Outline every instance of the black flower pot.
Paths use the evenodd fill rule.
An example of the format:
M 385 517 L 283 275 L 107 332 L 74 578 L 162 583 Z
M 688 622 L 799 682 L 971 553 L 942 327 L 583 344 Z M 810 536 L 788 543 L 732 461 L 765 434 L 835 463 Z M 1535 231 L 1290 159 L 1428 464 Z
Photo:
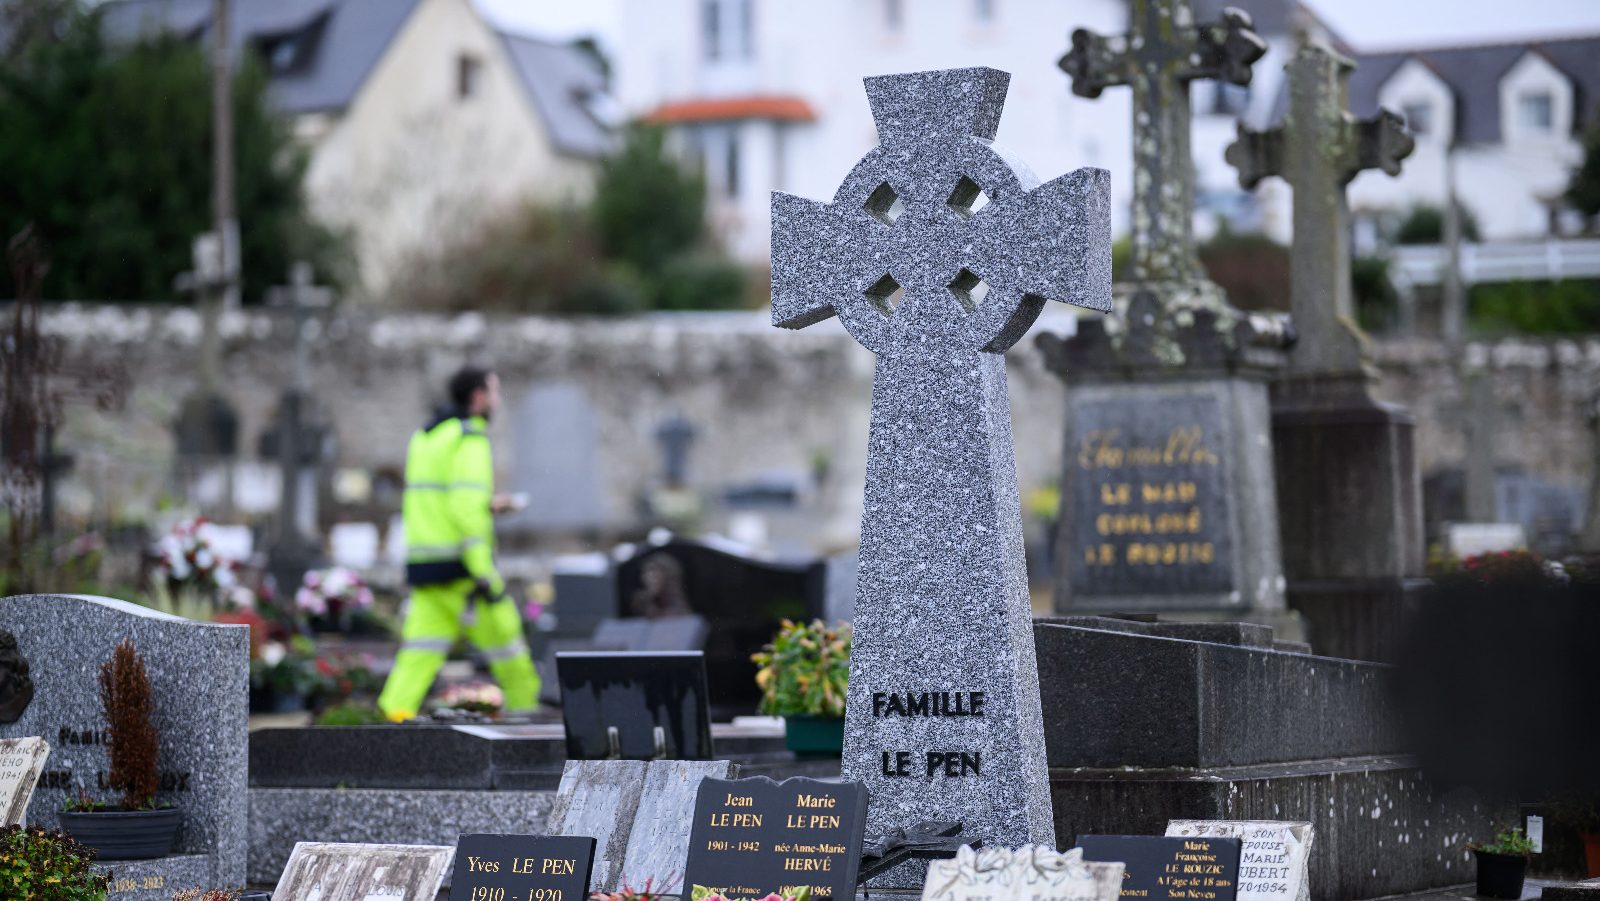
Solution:
M 132 860 L 158 858 L 170 854 L 175 846 L 182 819 L 181 809 L 174 807 L 154 810 L 124 811 L 65 811 L 60 814 L 61 827 L 80 843 L 96 850 L 100 860 Z
M 1477 896 L 1498 899 L 1519 899 L 1522 895 L 1528 860 L 1527 856 L 1498 854 L 1474 849 L 1477 865 Z

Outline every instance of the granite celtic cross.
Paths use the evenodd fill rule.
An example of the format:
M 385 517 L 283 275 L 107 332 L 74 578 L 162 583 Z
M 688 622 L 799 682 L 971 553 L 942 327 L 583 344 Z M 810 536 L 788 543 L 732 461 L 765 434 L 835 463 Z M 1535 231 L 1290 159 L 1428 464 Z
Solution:
M 1134 204 L 1131 243 L 1133 280 L 1139 282 L 1195 282 L 1203 278 L 1193 240 L 1193 173 L 1189 82 L 1211 78 L 1241 86 L 1251 81 L 1251 64 L 1265 54 L 1266 44 L 1253 30 L 1249 15 L 1235 8 L 1223 9 L 1221 21 L 1194 26 L 1191 0 L 1130 0 L 1129 33 L 1107 38 L 1079 28 L 1071 36 L 1072 49 L 1057 64 L 1071 77 L 1074 94 L 1097 99 L 1105 87 L 1127 85 L 1132 88 L 1135 125 L 1133 187 Z
M 1250 191 L 1265 177 L 1280 176 L 1293 187 L 1293 245 L 1291 275 L 1291 310 L 1299 341 L 1289 359 L 1291 374 L 1361 374 L 1368 368 L 1366 341 L 1355 321 L 1350 268 L 1350 221 L 1344 186 L 1360 171 L 1375 168 L 1396 176 L 1415 144 L 1398 115 L 1381 108 L 1374 118 L 1358 121 L 1347 109 L 1347 83 L 1354 62 L 1319 44 L 1307 43 L 1288 64 L 1289 110 L 1285 124 L 1263 132 L 1238 126 L 1238 139 L 1226 149 L 1225 159 L 1238 170 L 1240 185 Z
M 1110 309 L 1109 174 L 1082 168 L 1045 184 L 992 144 L 1010 77 L 1001 71 L 975 68 L 868 78 L 864 83 L 881 142 L 853 168 L 829 204 L 775 192 L 772 199 L 773 321 L 797 329 L 836 315 L 854 339 L 877 354 L 843 767 L 846 778 L 864 780 L 870 794 L 869 834 L 937 819 L 963 821 L 966 833 L 1000 845 L 1054 842 L 1003 356 L 1051 299 L 1103 310 Z M 882 876 L 881 885 L 920 885 L 915 867 L 902 867 Z

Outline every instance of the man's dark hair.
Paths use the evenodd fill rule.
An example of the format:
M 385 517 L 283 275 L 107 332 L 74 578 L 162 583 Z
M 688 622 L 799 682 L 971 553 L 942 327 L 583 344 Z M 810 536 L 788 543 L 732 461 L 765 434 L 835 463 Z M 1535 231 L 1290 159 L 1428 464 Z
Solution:
M 471 366 L 467 366 L 455 373 L 449 381 L 448 386 L 450 400 L 456 409 L 463 411 L 467 410 L 476 391 L 487 388 L 489 376 L 493 373 L 490 369 Z

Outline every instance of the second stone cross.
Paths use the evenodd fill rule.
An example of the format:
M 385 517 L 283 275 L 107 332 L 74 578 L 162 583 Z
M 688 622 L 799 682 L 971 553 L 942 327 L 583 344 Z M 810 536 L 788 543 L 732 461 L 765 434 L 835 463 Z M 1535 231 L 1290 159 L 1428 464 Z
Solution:
M 1032 173 L 993 144 L 1010 76 L 994 69 L 973 68 L 868 78 L 864 83 L 881 143 L 859 162 L 827 205 L 777 192 L 772 199 L 773 320 L 779 326 L 797 329 L 836 315 L 852 336 L 876 355 L 843 771 L 869 790 L 869 833 L 909 828 L 924 820 L 961 821 L 967 834 L 1000 846 L 1055 845 L 1003 352 L 1021 338 L 1049 298 L 1105 311 L 1110 309 L 1109 173 L 1082 168 L 1042 185 Z M 881 886 L 918 886 L 922 875 L 908 865 L 880 877 Z

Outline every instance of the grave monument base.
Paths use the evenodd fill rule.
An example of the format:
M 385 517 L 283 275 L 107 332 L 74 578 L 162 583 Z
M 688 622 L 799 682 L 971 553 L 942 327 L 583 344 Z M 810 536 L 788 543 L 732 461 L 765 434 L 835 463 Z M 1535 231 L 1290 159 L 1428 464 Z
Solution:
M 215 865 L 210 856 L 202 854 L 179 854 L 156 859 L 96 862 L 92 870 L 108 877 L 110 885 L 110 896 L 122 901 L 168 901 L 179 891 L 195 888 L 209 888 L 213 886 L 212 875 Z

